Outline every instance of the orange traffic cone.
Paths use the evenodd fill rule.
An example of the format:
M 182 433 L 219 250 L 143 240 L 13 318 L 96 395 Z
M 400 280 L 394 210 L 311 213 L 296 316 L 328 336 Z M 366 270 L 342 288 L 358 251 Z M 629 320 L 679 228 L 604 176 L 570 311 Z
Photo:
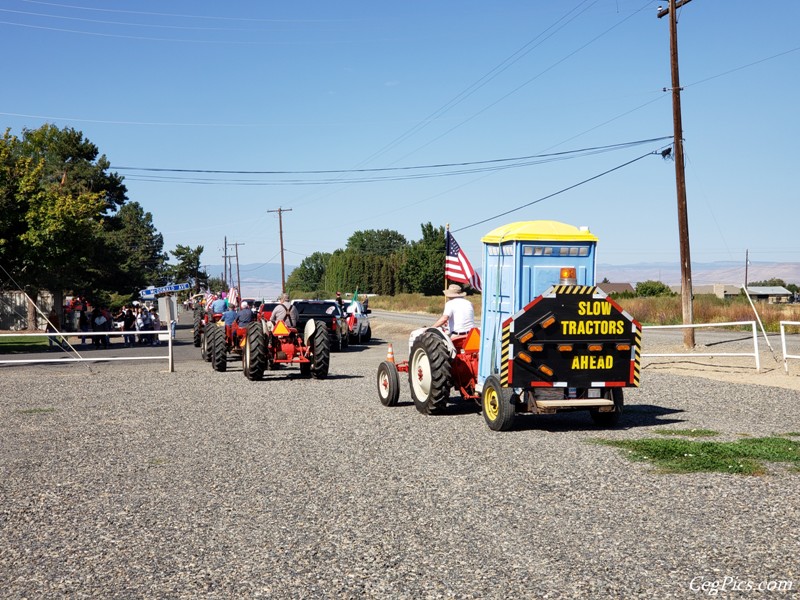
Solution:
M 393 350 L 393 347 L 391 343 L 388 343 L 388 348 L 386 360 L 389 362 L 393 363 L 395 362 Z

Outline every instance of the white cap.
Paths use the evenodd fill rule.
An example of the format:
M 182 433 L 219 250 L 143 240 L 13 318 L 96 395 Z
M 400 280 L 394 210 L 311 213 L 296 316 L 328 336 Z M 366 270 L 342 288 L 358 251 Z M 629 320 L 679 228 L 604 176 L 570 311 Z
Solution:
M 248 306 L 249 306 L 247 301 L 242 301 L 241 306 L 243 308 L 248 308 Z

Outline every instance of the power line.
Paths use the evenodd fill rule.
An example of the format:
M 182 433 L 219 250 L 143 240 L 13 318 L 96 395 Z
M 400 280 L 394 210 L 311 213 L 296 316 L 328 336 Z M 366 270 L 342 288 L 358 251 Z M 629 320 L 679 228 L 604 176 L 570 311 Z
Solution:
M 383 172 L 454 167 L 478 165 L 552 157 L 588 152 L 626 148 L 637 145 L 669 139 L 670 135 L 660 137 L 632 141 L 551 153 L 528 155 L 523 156 L 458 162 L 442 163 L 397 167 L 370 168 L 299 170 L 226 170 L 171 168 L 120 166 L 114 166 L 113 169 L 121 171 L 130 170 L 152 172 L 190 173 L 219 174 L 328 174 Z
M 658 151 L 653 151 L 640 156 L 634 159 L 574 184 L 552 193 L 512 209 L 494 215 L 460 228 L 451 230 L 454 232 L 462 231 L 523 209 L 573 189 L 630 165 L 648 156 L 655 155 L 659 153 Z
M 285 23 L 307 22 L 312 23 L 339 22 L 344 20 L 338 19 L 323 20 L 319 19 L 271 19 L 248 17 L 234 17 L 187 14 L 164 13 L 148 11 L 138 11 L 118 9 L 101 8 L 62 4 L 58 3 L 46 2 L 39 0 L 20 0 L 26 3 L 78 10 L 124 14 L 185 18 L 208 20 L 233 21 L 254 22 Z
M 313 185 L 340 185 L 346 183 L 369 183 L 426 179 L 480 173 L 488 173 L 543 164 L 588 156 L 625 149 L 644 144 L 670 139 L 669 135 L 661 137 L 576 150 L 522 157 L 495 159 L 457 163 L 368 169 L 292 171 L 262 171 L 179 169 L 144 167 L 113 167 L 118 170 L 135 172 L 124 177 L 133 181 L 205 185 L 286 186 Z M 217 178 L 183 177 L 182 174 L 299 175 L 310 174 L 348 174 L 391 173 L 395 174 L 347 178 L 342 177 L 311 179 L 296 178 L 272 180 L 232 178 Z M 443 171 L 407 173 L 410 171 L 451 168 Z M 147 173 L 176 173 L 176 175 L 151 175 Z

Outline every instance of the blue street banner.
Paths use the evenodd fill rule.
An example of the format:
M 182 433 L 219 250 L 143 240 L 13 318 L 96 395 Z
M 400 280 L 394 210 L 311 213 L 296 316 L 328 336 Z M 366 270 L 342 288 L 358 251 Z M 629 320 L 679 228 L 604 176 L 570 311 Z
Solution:
M 141 290 L 139 293 L 141 298 L 152 297 L 159 294 L 172 292 L 176 292 L 190 289 L 191 285 L 188 283 L 180 283 L 166 286 L 149 288 Z

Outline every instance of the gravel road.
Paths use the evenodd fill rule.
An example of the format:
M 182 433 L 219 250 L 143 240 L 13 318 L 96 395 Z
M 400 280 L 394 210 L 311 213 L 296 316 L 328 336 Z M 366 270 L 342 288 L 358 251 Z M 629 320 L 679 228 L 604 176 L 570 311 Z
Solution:
M 800 392 L 769 386 L 745 385 L 645 369 L 641 389 L 625 391 L 627 408 L 620 429 L 598 430 L 585 413 L 519 418 L 514 432 L 491 433 L 474 407 L 454 402 L 442 416 L 423 417 L 412 406 L 406 382 L 401 380 L 401 405 L 390 410 L 379 403 L 375 389 L 376 369 L 392 340 L 398 360 L 407 358 L 406 327 L 390 324 L 375 311 L 373 343 L 332 355 L 331 375 L 323 381 L 301 379 L 296 368 L 267 373 L 264 382 L 248 382 L 233 361 L 227 373 L 214 373 L 192 345 L 187 325 L 179 329 L 174 373 L 166 373 L 166 362 L 110 363 L 0 367 L 0 595 L 5 598 L 232 598 L 701 598 L 726 577 L 754 588 L 732 597 L 797 597 L 800 508 L 800 475 L 778 464 L 762 477 L 708 474 L 663 475 L 643 463 L 631 463 L 616 449 L 591 443 L 595 438 L 622 439 L 653 436 L 654 429 L 713 428 L 725 439 L 800 431 Z M 764 592 L 755 590 L 763 582 L 790 582 L 792 590 Z

